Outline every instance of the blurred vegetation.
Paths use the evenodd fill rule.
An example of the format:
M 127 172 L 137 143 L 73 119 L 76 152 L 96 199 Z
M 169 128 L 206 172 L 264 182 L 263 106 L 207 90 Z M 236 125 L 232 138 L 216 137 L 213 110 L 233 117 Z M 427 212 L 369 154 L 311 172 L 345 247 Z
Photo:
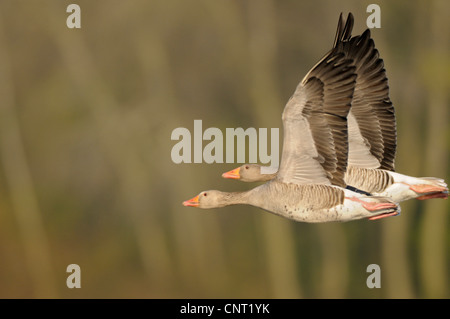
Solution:
M 221 173 L 238 165 L 234 164 L 174 164 L 170 159 L 172 129 L 184 126 L 193 132 L 193 119 L 203 119 L 203 128 L 281 127 L 281 110 L 303 76 L 332 45 L 339 12 L 355 14 L 354 35 L 364 31 L 369 1 L 291 1 L 257 0 L 122 1 L 116 0 L 80 1 L 82 29 L 76 30 L 66 28 L 66 6 L 74 1 L 1 0 L 0 6 L 0 298 L 450 298 L 449 200 L 409 201 L 402 204 L 402 215 L 373 222 L 365 220 L 320 225 L 296 223 L 244 205 L 206 211 L 182 207 L 181 202 L 206 189 L 243 190 L 253 186 L 220 178 Z M 415 176 L 437 176 L 450 181 L 449 163 L 450 21 L 450 1 L 377 1 L 381 8 L 381 28 L 371 32 L 384 61 L 398 120 L 397 172 Z M 66 267 L 73 262 L 81 266 L 81 289 L 66 288 Z M 381 289 L 367 289 L 367 265 L 375 263 L 381 266 Z

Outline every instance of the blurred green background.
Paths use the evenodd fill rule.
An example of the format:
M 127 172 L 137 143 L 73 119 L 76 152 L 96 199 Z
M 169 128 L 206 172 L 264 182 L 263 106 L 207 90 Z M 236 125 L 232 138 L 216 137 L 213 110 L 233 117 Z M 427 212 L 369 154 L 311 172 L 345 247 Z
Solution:
M 181 202 L 208 188 L 232 191 L 248 189 L 251 185 L 222 179 L 220 175 L 238 164 L 174 164 L 170 156 L 172 147 L 171 130 L 181 126 L 193 131 L 193 119 L 201 119 L 205 128 L 280 127 L 283 107 L 306 72 L 329 50 L 333 42 L 339 13 L 353 12 L 355 19 L 354 35 L 365 31 L 369 1 L 182 0 L 178 1 L 123 1 L 119 0 L 77 1 L 81 8 L 81 29 L 68 29 L 66 8 L 72 1 L 1 0 L 0 13 L 0 298 L 450 298 L 450 266 L 449 200 L 438 200 L 402 202 L 402 215 L 377 221 L 363 220 L 345 223 L 307 224 L 293 222 L 245 205 L 205 211 L 181 206 Z M 408 175 L 442 177 L 449 183 L 450 1 L 376 1 L 381 8 L 381 28 L 371 32 L 386 67 L 398 121 L 397 171 Z M 68 289 L 66 267 L 75 263 L 81 267 L 81 289 Z M 381 288 L 368 289 L 366 266 L 377 263 L 381 269 Z

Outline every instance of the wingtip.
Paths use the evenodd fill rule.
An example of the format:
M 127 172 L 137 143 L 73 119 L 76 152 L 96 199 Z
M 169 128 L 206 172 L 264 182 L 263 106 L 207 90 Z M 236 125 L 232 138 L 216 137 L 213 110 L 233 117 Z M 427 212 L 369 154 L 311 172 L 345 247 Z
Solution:
M 342 31 L 343 27 L 343 13 L 341 12 L 339 16 L 338 22 L 337 29 L 333 45 L 333 48 L 337 46 L 338 43 L 341 36 Z
M 346 41 L 350 40 L 353 27 L 354 23 L 354 18 L 352 13 L 350 12 L 348 15 L 344 28 L 343 33 L 341 40 L 342 41 Z
M 333 48 L 336 48 L 340 42 L 344 41 L 348 41 L 351 37 L 351 35 L 354 23 L 354 17 L 352 13 L 350 12 L 348 13 L 347 18 L 344 25 L 343 15 L 342 11 L 339 16 L 337 29 L 335 38 L 333 46 Z
M 369 28 L 367 28 L 362 34 L 360 37 L 362 38 L 366 37 L 369 38 L 371 37 L 371 33 Z

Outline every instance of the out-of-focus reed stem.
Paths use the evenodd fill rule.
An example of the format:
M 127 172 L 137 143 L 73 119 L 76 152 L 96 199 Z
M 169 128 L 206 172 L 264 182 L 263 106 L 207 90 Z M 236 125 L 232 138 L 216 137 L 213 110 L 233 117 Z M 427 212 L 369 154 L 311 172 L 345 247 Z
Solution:
M 55 278 L 55 273 L 52 265 L 49 241 L 46 233 L 41 210 L 40 210 L 31 172 L 27 160 L 26 151 L 21 132 L 20 122 L 17 113 L 14 95 L 14 86 L 11 71 L 11 61 L 8 51 L 8 47 L 5 37 L 2 23 L 0 19 L 0 141 L 0 157 L 9 191 L 12 206 L 16 219 L 25 253 L 26 263 L 33 285 L 33 293 L 35 298 L 54 298 L 58 296 Z
M 58 46 L 65 67 L 75 86 L 79 88 L 80 94 L 89 108 L 98 133 L 98 137 L 104 151 L 114 168 L 120 180 L 120 195 L 124 205 L 124 213 L 128 215 L 131 223 L 134 228 L 138 247 L 144 268 L 151 284 L 158 285 L 170 285 L 171 277 L 170 259 L 166 243 L 166 237 L 159 222 L 143 203 L 148 195 L 144 193 L 146 189 L 151 189 L 146 173 L 148 169 L 138 155 L 134 144 L 128 134 L 133 131 L 134 127 L 130 125 L 125 127 L 120 112 L 120 108 L 115 98 L 106 85 L 89 51 L 81 33 L 76 31 L 67 36 L 56 27 L 57 22 L 52 21 L 50 28 L 54 39 Z M 63 9 L 60 5 L 53 5 L 50 16 L 55 19 Z
M 430 33 L 429 38 L 432 55 L 423 57 L 426 66 L 423 70 L 424 83 L 428 93 L 427 110 L 427 124 L 425 154 L 425 161 L 427 165 L 422 173 L 427 176 L 447 176 L 449 165 L 449 137 L 448 133 L 449 123 L 449 103 L 450 79 L 448 74 L 450 66 L 448 47 L 450 39 L 450 31 L 447 24 L 448 18 L 448 2 L 441 0 L 437 0 L 430 3 L 429 13 Z M 425 201 L 425 208 L 421 230 L 420 254 L 421 258 L 421 283 L 424 289 L 424 298 L 448 298 L 449 288 L 449 267 L 448 263 L 449 251 L 449 246 L 446 240 L 449 215 L 448 200 L 433 199 Z

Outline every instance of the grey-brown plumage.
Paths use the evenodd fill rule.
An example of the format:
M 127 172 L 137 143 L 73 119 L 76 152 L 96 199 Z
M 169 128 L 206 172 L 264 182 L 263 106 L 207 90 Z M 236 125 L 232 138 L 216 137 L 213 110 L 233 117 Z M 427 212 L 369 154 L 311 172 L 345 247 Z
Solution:
M 183 205 L 204 208 L 220 207 L 237 204 L 249 204 L 297 221 L 312 222 L 344 221 L 384 215 L 388 216 L 397 214 L 399 207 L 389 199 L 384 197 L 367 196 L 345 189 L 344 175 L 347 169 L 348 141 L 347 120 L 356 84 L 356 67 L 352 59 L 346 56 L 345 52 L 333 49 L 310 70 L 297 87 L 293 95 L 286 104 L 282 115 L 284 135 L 283 140 L 283 149 L 278 173 L 274 179 L 249 191 L 229 193 L 212 190 L 202 192 L 191 200 L 185 201 Z M 342 46 L 341 42 L 349 36 L 354 19 L 350 16 L 344 27 L 341 18 L 338 27 L 334 44 L 336 48 Z M 363 50 L 365 46 L 359 46 L 355 43 L 347 47 L 348 52 Z M 355 57 L 359 54 L 354 52 Z
M 345 179 L 348 185 L 350 185 L 358 189 L 363 190 L 369 193 L 380 193 L 382 192 L 394 183 L 394 178 L 386 170 L 361 168 L 353 166 L 349 166 L 347 169 L 347 173 Z
M 345 59 L 342 53 L 330 54 L 321 60 L 304 78 L 285 107 L 282 117 L 284 134 L 282 155 L 277 179 L 285 183 L 310 183 L 333 184 L 338 186 L 345 187 L 345 183 L 343 179 L 346 170 L 347 160 L 347 123 L 346 118 L 350 108 L 355 82 L 355 68 L 351 66 L 351 60 Z
M 283 198 L 284 200 L 279 202 L 288 214 L 292 214 L 296 207 L 303 207 L 312 211 L 323 209 L 330 209 L 338 205 L 343 204 L 345 195 L 343 189 L 336 187 L 330 187 L 326 185 L 318 184 L 304 184 L 300 185 L 296 184 L 286 184 L 275 181 L 272 183 L 266 183 L 269 192 L 275 196 L 273 197 Z M 293 193 L 298 194 L 297 196 L 286 196 Z

